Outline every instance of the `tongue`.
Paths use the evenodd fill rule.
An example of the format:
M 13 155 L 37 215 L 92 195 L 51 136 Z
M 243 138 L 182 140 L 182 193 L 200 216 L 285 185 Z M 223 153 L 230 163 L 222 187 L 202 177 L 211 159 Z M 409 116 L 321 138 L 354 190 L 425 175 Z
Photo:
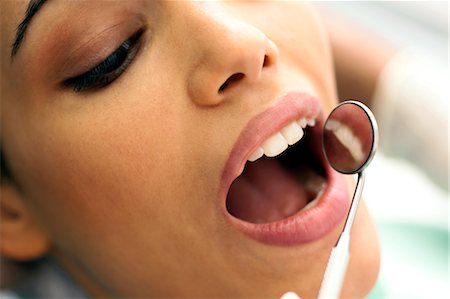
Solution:
M 249 222 L 256 223 L 267 223 L 283 219 L 295 213 L 305 207 L 308 201 L 307 193 L 305 187 L 296 179 L 274 159 L 261 158 L 257 162 L 248 164 L 242 175 L 237 178 L 232 184 L 227 197 L 227 208 L 230 213 L 236 217 Z

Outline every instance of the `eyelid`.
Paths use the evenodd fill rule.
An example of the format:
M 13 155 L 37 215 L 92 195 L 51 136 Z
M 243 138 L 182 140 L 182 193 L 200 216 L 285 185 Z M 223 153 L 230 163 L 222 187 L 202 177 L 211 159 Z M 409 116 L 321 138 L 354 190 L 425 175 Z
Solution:
M 119 48 L 115 50 L 112 54 L 107 57 L 99 64 L 87 72 L 72 78 L 63 81 L 63 85 L 72 89 L 76 92 L 79 92 L 98 89 L 107 86 L 123 75 L 130 65 L 131 65 L 138 54 L 141 43 L 141 38 L 145 30 L 146 29 L 140 29 L 134 34 L 121 44 Z M 122 58 L 119 57 L 123 54 Z
M 118 48 L 122 45 L 122 43 L 135 33 L 141 28 L 146 28 L 145 23 L 141 20 L 134 20 L 132 21 L 123 21 L 111 26 L 92 37 L 88 37 L 81 42 L 82 44 L 68 54 L 66 60 L 61 69 L 62 79 L 71 78 L 89 71 L 91 69 L 102 62 L 107 57 L 113 53 Z

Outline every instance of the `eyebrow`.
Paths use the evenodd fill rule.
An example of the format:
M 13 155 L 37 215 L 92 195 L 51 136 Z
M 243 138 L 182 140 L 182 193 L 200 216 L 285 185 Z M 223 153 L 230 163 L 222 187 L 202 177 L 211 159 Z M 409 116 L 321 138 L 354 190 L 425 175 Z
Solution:
M 14 41 L 11 47 L 11 58 L 15 58 L 14 57 L 17 53 L 21 45 L 26 33 L 26 31 L 32 19 L 47 1 L 48 0 L 30 0 L 26 11 L 25 16 L 21 23 L 18 25 Z

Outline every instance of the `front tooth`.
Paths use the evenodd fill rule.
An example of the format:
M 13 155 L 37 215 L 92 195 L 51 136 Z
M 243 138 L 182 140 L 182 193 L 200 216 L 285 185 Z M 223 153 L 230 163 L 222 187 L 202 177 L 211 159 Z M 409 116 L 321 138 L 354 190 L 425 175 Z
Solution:
M 265 155 L 269 157 L 273 157 L 283 152 L 288 146 L 288 144 L 285 138 L 278 132 L 266 140 L 262 145 Z
M 315 119 L 307 119 L 307 125 L 311 127 L 315 126 Z
M 249 156 L 248 160 L 251 162 L 254 162 L 255 161 L 261 157 L 263 156 L 264 152 L 263 148 L 259 147 Z
M 300 128 L 305 128 L 307 126 L 307 122 L 306 118 L 302 118 L 296 122 L 302 127 Z
M 295 122 L 293 122 L 281 130 L 281 133 L 286 140 L 289 145 L 292 145 L 296 143 L 303 137 L 304 133 L 302 128 Z

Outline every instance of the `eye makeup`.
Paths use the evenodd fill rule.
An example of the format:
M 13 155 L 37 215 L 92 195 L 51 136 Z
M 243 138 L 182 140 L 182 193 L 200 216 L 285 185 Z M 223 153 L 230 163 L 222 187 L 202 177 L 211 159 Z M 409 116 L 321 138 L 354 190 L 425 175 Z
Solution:
M 115 51 L 94 67 L 88 71 L 76 76 L 70 78 L 63 81 L 63 85 L 72 89 L 76 92 L 82 92 L 82 91 L 98 89 L 106 86 L 110 84 L 124 73 L 128 67 L 133 61 L 138 52 L 141 39 L 145 29 L 140 29 L 121 44 Z
M 153 29 L 160 11 L 159 6 L 152 1 L 140 0 L 132 1 L 113 1 L 106 4 L 102 1 L 50 1 L 48 6 L 33 20 L 33 26 L 29 27 L 27 37 L 14 61 L 14 70 L 20 78 L 21 84 L 33 84 L 41 91 L 70 93 L 83 92 L 94 92 L 112 83 L 125 73 L 130 66 L 134 64 L 134 58 L 138 59 L 140 50 L 144 48 L 144 44 L 153 39 Z

